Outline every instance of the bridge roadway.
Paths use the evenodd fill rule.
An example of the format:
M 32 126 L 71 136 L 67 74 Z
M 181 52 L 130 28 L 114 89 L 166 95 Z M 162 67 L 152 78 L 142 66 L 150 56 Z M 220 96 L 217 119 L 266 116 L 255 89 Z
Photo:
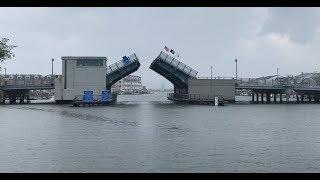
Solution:
M 264 97 L 266 97 L 266 102 L 269 103 L 271 102 L 271 96 L 272 94 L 275 104 L 277 100 L 277 96 L 278 97 L 281 104 L 283 100 L 282 97 L 284 94 L 286 98 L 286 101 L 290 101 L 289 100 L 290 95 L 295 94 L 297 102 L 304 102 L 306 96 L 308 100 L 309 101 L 320 102 L 320 86 L 308 86 L 286 85 L 240 85 L 235 85 L 235 89 L 241 90 L 242 89 L 246 89 L 251 90 L 252 100 L 252 102 L 259 102 L 259 95 L 261 100 L 260 102 L 264 103 Z

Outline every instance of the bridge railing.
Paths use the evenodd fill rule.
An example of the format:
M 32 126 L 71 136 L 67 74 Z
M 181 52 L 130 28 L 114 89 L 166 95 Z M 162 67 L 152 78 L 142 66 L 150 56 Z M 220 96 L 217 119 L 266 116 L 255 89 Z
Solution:
M 6 88 L 8 89 L 16 87 L 18 88 L 29 87 L 35 87 L 54 86 L 55 74 L 54 76 L 50 75 L 43 76 L 41 75 L 20 74 L 19 74 L 16 74 L 12 75 L 1 75 L 0 78 L 0 87 L 1 89 Z
M 190 76 L 193 77 L 197 77 L 195 76 L 199 73 L 198 72 L 187 65 L 179 61 L 173 57 L 168 54 L 163 52 L 164 51 L 161 51 L 159 57 L 164 61 L 178 69 Z
M 139 61 L 135 53 L 129 56 L 127 61 L 124 61 L 123 59 L 119 61 L 115 62 L 117 63 L 111 64 L 111 65 L 107 67 L 106 73 L 107 75 L 112 73 L 126 66 L 135 62 L 138 62 Z

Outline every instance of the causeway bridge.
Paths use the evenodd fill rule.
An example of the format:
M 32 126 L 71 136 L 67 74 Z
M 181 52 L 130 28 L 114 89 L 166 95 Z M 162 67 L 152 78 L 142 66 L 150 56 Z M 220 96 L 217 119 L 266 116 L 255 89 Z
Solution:
M 303 102 L 307 101 L 312 102 L 320 102 L 320 85 L 318 86 L 314 86 L 292 85 L 246 85 L 236 84 L 235 89 L 241 90 L 242 89 L 246 89 L 251 91 L 252 100 L 251 101 L 255 103 L 261 102 L 262 104 L 264 101 L 264 96 L 265 98 L 265 102 L 267 103 L 271 103 L 271 95 L 273 98 L 273 102 L 276 103 L 277 101 L 277 97 L 279 98 L 279 102 L 282 103 L 283 101 L 283 96 L 288 103 L 290 96 L 296 96 L 295 98 L 297 102 Z

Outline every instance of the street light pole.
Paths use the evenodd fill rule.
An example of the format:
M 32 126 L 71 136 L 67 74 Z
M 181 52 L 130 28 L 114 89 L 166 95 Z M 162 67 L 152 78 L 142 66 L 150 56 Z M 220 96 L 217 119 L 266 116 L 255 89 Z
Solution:
M 53 78 L 54 80 L 53 73 L 53 65 L 54 59 L 52 59 L 52 64 L 51 62 L 52 66 L 52 74 L 51 79 L 53 85 Z
M 213 94 L 212 91 L 212 71 L 213 67 L 211 65 L 211 72 L 210 85 L 210 90 L 211 96 Z
M 279 73 L 278 75 L 279 68 L 277 68 L 277 78 L 279 78 Z
M 4 68 L 5 72 L 5 76 L 6 74 L 6 68 Z
M 235 59 L 236 67 L 236 85 L 237 83 L 238 78 L 237 67 L 237 61 L 239 60 Z
M 54 59 L 52 59 L 52 77 L 53 75 L 53 65 Z

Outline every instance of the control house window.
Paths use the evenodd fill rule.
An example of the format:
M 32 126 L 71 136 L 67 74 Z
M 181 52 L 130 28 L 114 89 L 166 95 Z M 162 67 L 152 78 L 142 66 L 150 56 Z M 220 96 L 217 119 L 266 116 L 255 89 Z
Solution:
M 81 66 L 79 67 L 86 66 L 103 66 L 103 60 L 91 60 L 79 59 L 81 60 L 77 60 L 77 66 Z

